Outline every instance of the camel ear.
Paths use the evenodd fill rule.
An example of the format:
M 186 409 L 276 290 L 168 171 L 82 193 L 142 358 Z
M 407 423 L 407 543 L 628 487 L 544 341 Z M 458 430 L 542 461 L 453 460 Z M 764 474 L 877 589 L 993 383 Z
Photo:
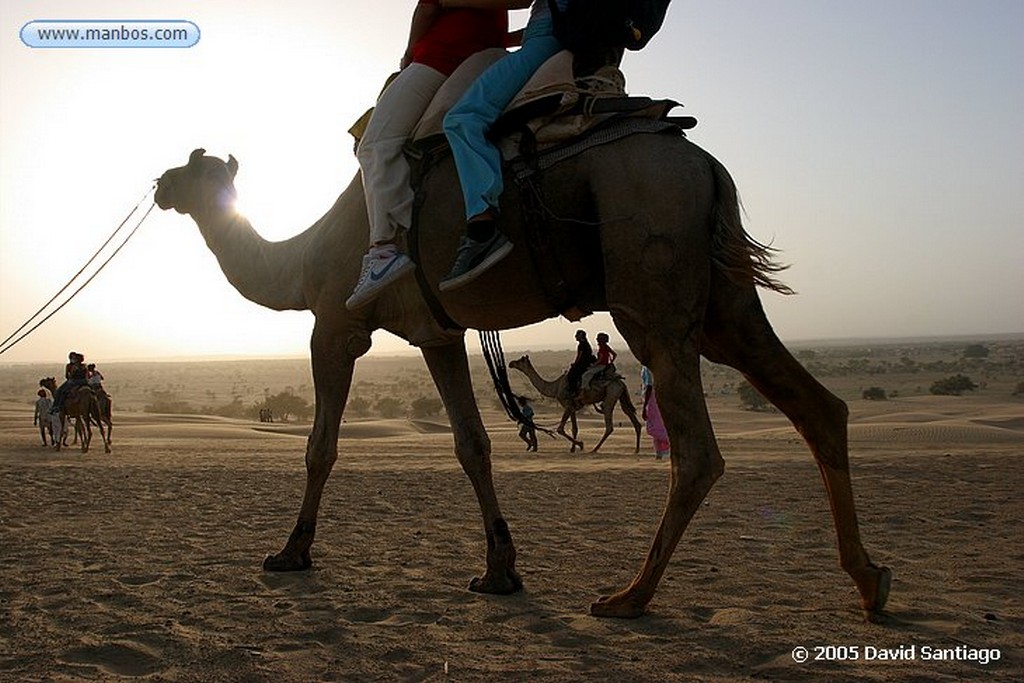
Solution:
M 239 165 L 235 157 L 229 154 L 229 158 L 227 164 L 228 169 L 233 180 L 237 173 Z
M 200 162 L 206 151 L 207 150 L 200 148 L 196 148 L 190 155 L 188 163 L 188 167 L 193 167 L 197 166 Z

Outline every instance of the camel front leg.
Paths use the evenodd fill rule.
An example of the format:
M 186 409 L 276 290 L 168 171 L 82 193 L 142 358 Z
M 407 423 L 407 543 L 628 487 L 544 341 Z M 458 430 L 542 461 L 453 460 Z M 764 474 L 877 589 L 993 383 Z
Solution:
M 333 329 L 318 320 L 311 342 L 311 358 L 316 397 L 314 425 L 307 442 L 306 461 L 307 476 L 304 495 L 296 524 L 283 549 L 278 553 L 265 558 L 263 568 L 268 571 L 297 571 L 312 567 L 311 547 L 314 540 L 319 507 L 326 482 L 337 459 L 337 445 L 341 418 L 351 384 L 355 360 L 370 348 L 369 334 L 361 330 Z
M 581 451 L 584 447 L 582 441 L 577 440 L 577 436 L 578 430 L 575 412 L 571 408 L 567 408 L 564 412 L 556 431 L 570 442 L 571 446 L 570 452 L 574 453 L 578 447 Z M 572 436 L 565 432 L 565 425 L 571 420 L 572 426 Z
M 516 551 L 508 525 L 501 512 L 493 482 L 490 455 L 491 446 L 474 399 L 464 340 L 449 345 L 422 349 L 422 353 L 446 410 L 453 432 L 457 458 L 472 484 L 482 513 L 486 540 L 486 570 L 483 576 L 472 579 L 469 585 L 471 591 L 495 594 L 509 594 L 522 589 L 522 580 L 515 568 Z
M 92 435 L 91 425 L 88 415 L 83 419 L 81 416 L 76 419 L 76 430 L 81 430 L 81 453 L 87 453 L 90 446 Z

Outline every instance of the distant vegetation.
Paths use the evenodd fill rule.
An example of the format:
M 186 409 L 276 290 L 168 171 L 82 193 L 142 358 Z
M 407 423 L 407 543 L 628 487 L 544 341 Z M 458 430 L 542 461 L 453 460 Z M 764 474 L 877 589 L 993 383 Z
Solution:
M 971 344 L 964 349 L 963 356 L 965 359 L 976 358 L 987 358 L 989 355 L 989 351 L 988 347 L 982 344 Z
M 876 386 L 872 386 L 862 392 L 862 398 L 868 400 L 885 400 L 888 398 L 884 389 Z
M 749 383 L 745 382 L 739 386 L 737 391 L 742 405 L 744 409 L 754 411 L 767 411 L 772 409 L 772 406 L 768 400 Z
M 930 388 L 930 393 L 937 395 L 951 395 L 958 396 L 967 391 L 973 391 L 979 387 L 966 376 L 961 374 L 957 374 L 937 381 L 932 384 Z
M 268 396 L 265 400 L 255 405 L 254 409 L 257 415 L 263 410 L 268 410 L 275 421 L 290 421 L 295 420 L 306 421 L 312 416 L 313 408 L 308 401 L 298 396 L 287 389 L 273 396 Z
M 942 393 L 973 393 L 1004 397 L 1024 397 L 1024 336 L 1016 338 L 938 341 L 825 344 L 792 348 L 793 355 L 829 390 L 844 400 L 882 400 L 876 389 L 883 389 L 886 399 L 928 396 L 934 389 Z M 231 361 L 187 362 L 104 362 L 105 387 L 114 397 L 115 412 L 141 411 L 211 415 L 258 420 L 260 408 L 270 408 L 276 421 L 284 417 L 292 421 L 312 420 L 314 396 L 312 375 L 308 358 Z M 429 420 L 444 413 L 425 363 L 414 356 L 390 357 L 367 356 L 357 363 L 344 418 L 349 419 L 393 417 Z M 763 411 L 769 404 L 751 387 L 745 389 L 746 379 L 732 368 L 701 360 L 702 388 L 710 401 L 737 404 L 737 395 L 745 408 Z M 61 362 L 33 364 L 0 364 L 0 399 L 30 406 L 35 399 L 38 379 L 61 373 Z M 553 379 L 566 370 L 574 355 L 571 343 L 563 349 L 530 351 L 531 361 L 544 378 Z M 501 410 L 485 364 L 479 356 L 470 357 L 470 369 L 477 402 L 484 410 Z M 612 345 L 621 354 L 617 365 L 636 403 L 639 398 L 639 364 L 613 331 Z M 535 399 L 541 420 L 556 420 L 561 413 L 555 402 L 539 397 L 523 376 L 511 372 L 512 390 Z M 967 378 L 969 384 L 949 382 L 958 375 Z M 522 352 L 505 350 L 508 358 L 517 357 Z

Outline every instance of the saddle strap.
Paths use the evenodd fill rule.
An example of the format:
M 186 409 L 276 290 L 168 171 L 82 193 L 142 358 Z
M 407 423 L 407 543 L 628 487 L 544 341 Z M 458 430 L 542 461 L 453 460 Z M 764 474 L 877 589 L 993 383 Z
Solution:
M 422 264 L 420 239 L 421 235 L 420 220 L 422 207 L 425 202 L 424 180 L 432 168 L 451 151 L 444 135 L 440 134 L 405 144 L 404 151 L 411 168 L 410 182 L 414 192 L 413 208 L 411 224 L 407 234 L 407 244 L 409 255 L 414 263 Z M 451 318 L 431 288 L 422 267 L 416 267 L 414 274 L 422 295 L 435 320 L 445 331 L 463 332 L 466 328 Z

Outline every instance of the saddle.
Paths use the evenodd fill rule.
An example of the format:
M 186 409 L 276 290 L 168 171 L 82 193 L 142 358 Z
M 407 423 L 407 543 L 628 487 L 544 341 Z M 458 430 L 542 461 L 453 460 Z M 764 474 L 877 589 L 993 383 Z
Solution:
M 630 96 L 626 93 L 624 76 L 617 66 L 606 64 L 587 76 L 577 78 L 574 69 L 574 54 L 564 50 L 550 58 L 540 67 L 507 107 L 490 132 L 491 139 L 501 150 L 506 161 L 528 154 L 540 152 L 579 137 L 615 119 L 627 117 L 665 122 L 658 129 L 675 128 L 680 131 L 692 128 L 697 124 L 693 117 L 671 117 L 669 112 L 682 105 L 672 100 Z M 442 128 L 444 116 L 483 71 L 507 54 L 504 49 L 492 48 L 477 53 L 464 61 L 439 89 L 410 137 L 411 156 L 417 156 L 417 151 L 445 145 Z M 529 148 L 523 148 L 524 134 L 529 142 Z

